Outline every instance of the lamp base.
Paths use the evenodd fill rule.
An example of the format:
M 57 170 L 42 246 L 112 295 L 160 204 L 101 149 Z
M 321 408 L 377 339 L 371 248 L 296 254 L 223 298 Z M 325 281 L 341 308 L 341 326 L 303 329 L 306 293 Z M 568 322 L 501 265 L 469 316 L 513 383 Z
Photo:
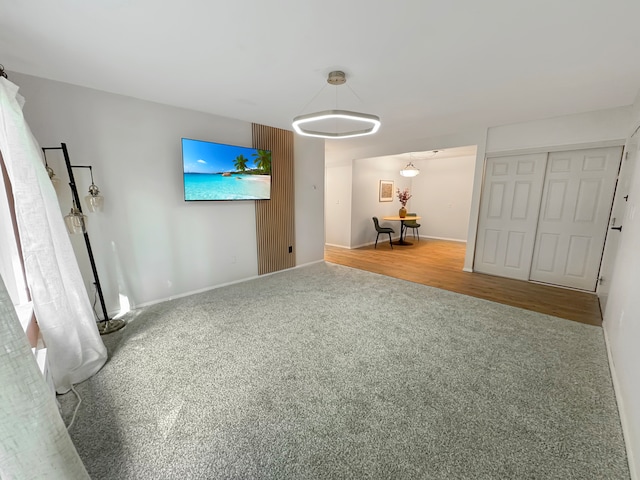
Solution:
M 125 326 L 125 321 L 118 319 L 108 319 L 110 320 L 99 322 L 97 325 L 100 335 L 105 335 L 119 330 Z

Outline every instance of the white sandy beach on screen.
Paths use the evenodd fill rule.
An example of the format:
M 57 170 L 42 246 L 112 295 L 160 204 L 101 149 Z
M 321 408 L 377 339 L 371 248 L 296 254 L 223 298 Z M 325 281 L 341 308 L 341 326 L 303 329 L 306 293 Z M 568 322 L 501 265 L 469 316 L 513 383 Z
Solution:
M 268 175 L 246 175 L 241 177 L 243 180 L 258 181 L 265 183 L 270 183 L 270 176 Z

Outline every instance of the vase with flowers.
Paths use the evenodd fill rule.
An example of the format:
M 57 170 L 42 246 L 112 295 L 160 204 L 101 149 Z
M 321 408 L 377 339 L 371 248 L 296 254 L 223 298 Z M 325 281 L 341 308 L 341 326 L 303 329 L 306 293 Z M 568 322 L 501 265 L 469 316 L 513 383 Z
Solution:
M 406 206 L 406 205 L 408 201 L 412 196 L 409 192 L 409 191 L 408 187 L 401 191 L 398 187 L 397 191 L 397 195 L 402 206 L 399 211 L 399 217 L 401 218 L 405 218 L 407 213 Z

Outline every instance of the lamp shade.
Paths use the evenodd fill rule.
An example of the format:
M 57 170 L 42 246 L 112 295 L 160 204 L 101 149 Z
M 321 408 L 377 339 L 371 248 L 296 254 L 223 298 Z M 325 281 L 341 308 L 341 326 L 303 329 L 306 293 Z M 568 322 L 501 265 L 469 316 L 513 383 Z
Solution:
M 88 208 L 90 212 L 100 212 L 103 210 L 104 202 L 104 197 L 100 195 L 98 187 L 93 183 L 89 186 L 89 194 L 85 198 Z
M 90 212 L 100 212 L 103 210 L 104 202 L 104 197 L 100 195 L 87 195 L 85 198 L 88 208 Z
M 55 189 L 59 183 L 59 179 L 55 174 L 55 173 L 51 167 L 45 164 L 45 168 L 50 179 L 50 180 L 54 186 Z
M 380 127 L 380 120 L 377 116 L 368 114 L 343 110 L 328 110 L 319 112 L 295 117 L 292 125 L 295 131 L 300 135 L 330 139 L 341 139 L 369 135 L 376 133 Z
M 72 208 L 69 214 L 64 217 L 64 221 L 68 231 L 71 234 L 81 234 L 85 232 L 86 228 L 87 220 L 87 216 L 83 214 L 76 208 Z
M 420 172 L 411 162 L 400 171 L 400 175 L 406 177 L 413 177 L 417 176 Z

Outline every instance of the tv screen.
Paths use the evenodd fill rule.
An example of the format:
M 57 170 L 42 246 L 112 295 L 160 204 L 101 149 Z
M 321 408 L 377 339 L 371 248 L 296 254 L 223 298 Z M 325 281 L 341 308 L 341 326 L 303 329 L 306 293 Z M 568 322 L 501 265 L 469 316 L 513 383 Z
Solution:
M 182 147 L 184 190 L 185 201 L 228 200 L 261 200 L 270 199 L 271 181 L 271 152 L 267 150 L 182 138 Z

